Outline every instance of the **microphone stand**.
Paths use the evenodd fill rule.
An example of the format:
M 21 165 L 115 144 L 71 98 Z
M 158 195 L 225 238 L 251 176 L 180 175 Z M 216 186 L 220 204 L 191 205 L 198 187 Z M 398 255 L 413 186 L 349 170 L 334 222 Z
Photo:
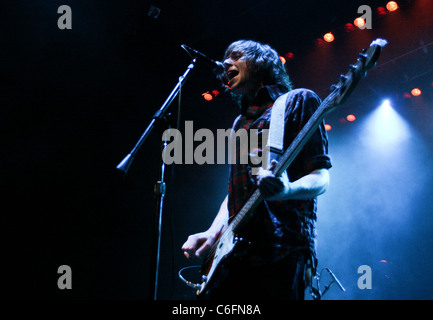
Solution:
M 161 236 L 161 227 L 162 221 L 163 203 L 166 187 L 164 180 L 165 168 L 165 164 L 162 157 L 161 165 L 160 178 L 154 185 L 155 203 L 155 209 L 154 226 L 152 252 L 150 279 L 150 296 L 153 300 L 157 299 L 160 254 Z M 179 81 L 169 95 L 161 107 L 154 115 L 150 123 L 130 153 L 115 167 L 126 175 L 138 151 L 156 124 L 161 124 L 168 128 L 170 127 L 168 118 L 165 114 L 168 108 L 180 91 L 192 69 L 194 68 L 197 59 L 193 58 L 183 75 L 179 77 Z M 163 149 L 167 146 L 167 141 L 163 141 L 162 147 Z

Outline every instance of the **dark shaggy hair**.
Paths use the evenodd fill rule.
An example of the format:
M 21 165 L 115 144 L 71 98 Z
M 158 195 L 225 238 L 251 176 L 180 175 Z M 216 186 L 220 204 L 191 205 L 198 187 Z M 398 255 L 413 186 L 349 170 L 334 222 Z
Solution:
M 291 81 L 288 75 L 277 51 L 270 47 L 269 45 L 250 40 L 238 40 L 229 45 L 225 52 L 223 61 L 230 57 L 236 59 L 240 57 L 244 58 L 247 66 L 253 77 L 265 85 L 279 85 L 285 88 L 289 91 L 292 89 Z M 227 83 L 227 78 L 223 74 L 220 79 L 225 83 Z M 242 97 L 237 97 L 238 101 Z

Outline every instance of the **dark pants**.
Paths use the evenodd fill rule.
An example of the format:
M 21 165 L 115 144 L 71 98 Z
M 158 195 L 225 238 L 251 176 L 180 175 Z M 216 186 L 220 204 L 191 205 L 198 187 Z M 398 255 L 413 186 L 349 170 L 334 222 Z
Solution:
M 239 262 L 230 266 L 230 271 L 225 279 L 212 293 L 209 297 L 210 299 L 227 300 L 303 300 L 305 288 L 305 272 L 306 266 L 304 256 L 300 253 L 293 254 L 278 261 L 278 262 L 261 266 L 253 266 L 247 261 Z

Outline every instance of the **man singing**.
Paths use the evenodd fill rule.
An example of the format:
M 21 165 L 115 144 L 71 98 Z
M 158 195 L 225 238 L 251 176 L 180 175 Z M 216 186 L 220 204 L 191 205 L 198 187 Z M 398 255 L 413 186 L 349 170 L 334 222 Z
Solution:
M 279 178 L 271 172 L 277 162 L 272 162 L 266 170 L 260 168 L 257 175 L 252 175 L 252 164 L 243 164 L 238 161 L 230 165 L 228 193 L 210 227 L 206 231 L 190 235 L 182 247 L 186 258 L 199 257 L 216 242 L 218 238 L 252 194 L 258 187 L 265 200 L 256 209 L 251 220 L 242 230 L 242 236 L 251 243 L 243 256 L 230 262 L 227 267 L 229 271 L 225 279 L 209 292 L 208 299 L 304 299 L 304 292 L 317 265 L 315 246 L 315 230 L 317 206 L 317 197 L 325 192 L 329 183 L 329 170 L 332 161 L 328 155 L 328 144 L 327 135 L 322 122 L 289 167 Z M 237 99 L 240 109 L 240 114 L 233 123 L 233 130 L 245 129 L 252 134 L 251 129 L 263 130 L 269 128 L 273 104 L 278 97 L 290 91 L 288 98 L 285 103 L 284 126 L 284 148 L 287 148 L 320 104 L 320 99 L 312 90 L 302 89 L 292 89 L 289 78 L 277 52 L 268 45 L 248 40 L 241 40 L 230 44 L 225 53 L 223 62 L 225 70 L 222 80 Z M 259 145 L 259 149 L 266 147 Z

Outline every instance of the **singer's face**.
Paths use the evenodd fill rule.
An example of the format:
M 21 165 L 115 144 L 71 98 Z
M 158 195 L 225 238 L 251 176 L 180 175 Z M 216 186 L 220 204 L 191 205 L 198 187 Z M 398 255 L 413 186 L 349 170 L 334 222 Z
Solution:
M 228 79 L 228 87 L 234 92 L 238 94 L 249 95 L 254 95 L 256 90 L 258 89 L 256 81 L 251 77 L 251 73 L 248 68 L 246 61 L 241 54 L 235 53 L 230 56 L 223 62 L 226 70 L 226 75 Z

